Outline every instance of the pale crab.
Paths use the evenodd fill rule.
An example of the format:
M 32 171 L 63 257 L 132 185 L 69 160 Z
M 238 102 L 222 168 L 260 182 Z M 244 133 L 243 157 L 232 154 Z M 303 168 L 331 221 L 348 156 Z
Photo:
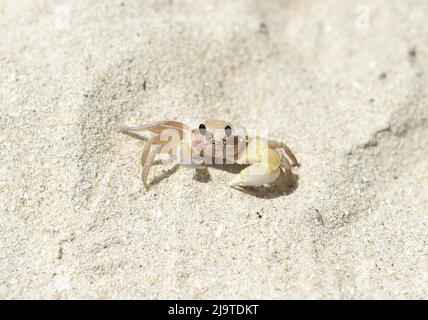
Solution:
M 213 163 L 218 164 L 244 164 L 249 165 L 238 174 L 230 181 L 229 186 L 235 187 L 240 186 L 260 186 L 271 183 L 277 179 L 283 171 L 285 178 L 285 182 L 288 187 L 292 187 L 295 182 L 291 167 L 298 166 L 297 159 L 290 149 L 284 143 L 254 135 L 248 135 L 245 129 L 241 127 L 234 127 L 231 123 L 221 120 L 210 119 L 200 124 L 197 129 L 176 121 L 159 121 L 135 127 L 121 126 L 120 131 L 134 137 L 141 138 L 136 132 L 148 131 L 154 134 L 149 138 L 145 138 L 146 142 L 141 155 L 142 172 L 141 179 L 147 191 L 147 180 L 148 174 L 157 154 L 167 154 L 181 165 L 195 167 Z

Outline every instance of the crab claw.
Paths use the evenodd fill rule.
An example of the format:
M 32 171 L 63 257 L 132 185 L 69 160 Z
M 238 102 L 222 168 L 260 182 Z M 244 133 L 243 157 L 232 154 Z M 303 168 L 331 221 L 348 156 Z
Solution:
M 240 185 L 243 186 L 259 186 L 265 184 L 271 183 L 279 177 L 280 173 L 280 169 L 278 168 L 274 171 L 269 172 L 264 164 L 253 164 L 243 170 L 232 179 L 229 183 L 231 187 Z
M 251 141 L 248 146 L 245 154 L 244 154 L 239 158 L 238 163 L 245 164 L 252 164 L 243 170 L 237 175 L 232 180 L 229 184 L 229 186 L 235 186 L 239 185 L 244 186 L 258 186 L 270 183 L 277 179 L 280 175 L 281 157 L 263 141 L 257 139 Z
M 254 164 L 262 162 L 262 159 L 263 151 L 269 148 L 267 144 L 263 141 L 259 139 L 254 139 L 247 145 L 246 149 L 242 150 L 245 151 L 241 154 L 236 162 L 239 164 Z

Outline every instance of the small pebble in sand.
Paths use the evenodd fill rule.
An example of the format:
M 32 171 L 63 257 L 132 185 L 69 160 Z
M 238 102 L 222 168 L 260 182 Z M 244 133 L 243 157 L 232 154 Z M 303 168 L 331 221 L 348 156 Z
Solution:
M 13 112 L 9 112 L 8 115 L 13 118 L 18 119 L 20 118 L 21 114 L 20 112 L 16 111 L 11 111 Z
M 8 79 L 7 79 L 9 83 L 13 83 L 13 82 L 17 81 L 17 77 L 15 72 L 11 73 L 8 77 Z
M 223 226 L 221 225 L 219 225 L 216 230 L 216 233 L 215 234 L 217 238 L 221 237 L 223 230 Z

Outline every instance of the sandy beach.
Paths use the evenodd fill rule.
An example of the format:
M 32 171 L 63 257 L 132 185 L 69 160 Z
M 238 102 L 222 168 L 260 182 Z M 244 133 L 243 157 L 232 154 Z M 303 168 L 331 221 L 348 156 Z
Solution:
M 304 0 L 228 0 L 14 1 L 2 0 L 0 10 L 0 299 L 327 299 L 428 299 L 428 1 Z M 120 124 L 137 125 L 159 120 L 175 120 L 194 125 L 211 118 L 227 120 L 257 130 L 268 130 L 270 137 L 283 141 L 294 151 L 301 165 L 293 170 L 298 182 L 292 191 L 284 194 L 277 185 L 242 192 L 227 185 L 237 171 L 232 167 L 211 166 L 205 171 L 184 168 L 174 164 L 157 164 L 150 170 L 148 192 L 141 183 L 139 159 L 144 142 L 117 132 Z

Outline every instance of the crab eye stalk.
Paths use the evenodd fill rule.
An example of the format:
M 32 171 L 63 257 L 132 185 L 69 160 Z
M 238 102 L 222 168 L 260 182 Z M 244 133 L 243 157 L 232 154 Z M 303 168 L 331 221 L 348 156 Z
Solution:
M 232 135 L 232 128 L 228 125 L 226 125 L 224 129 L 225 130 L 225 134 L 228 138 L 229 137 Z
M 206 131 L 206 126 L 204 124 L 200 124 L 199 127 L 199 131 L 202 135 L 206 135 L 207 129 Z

